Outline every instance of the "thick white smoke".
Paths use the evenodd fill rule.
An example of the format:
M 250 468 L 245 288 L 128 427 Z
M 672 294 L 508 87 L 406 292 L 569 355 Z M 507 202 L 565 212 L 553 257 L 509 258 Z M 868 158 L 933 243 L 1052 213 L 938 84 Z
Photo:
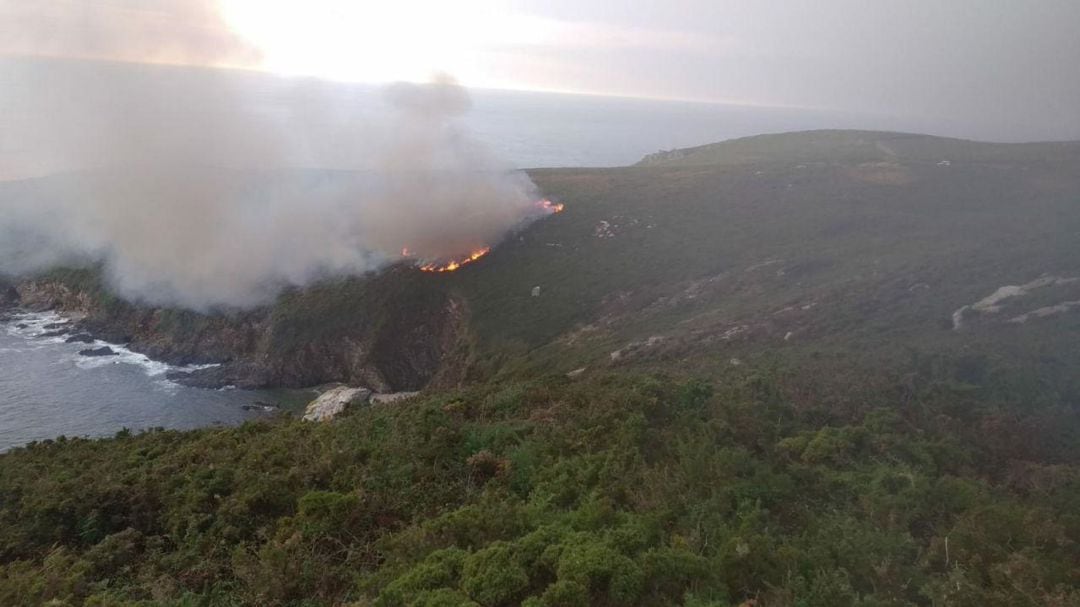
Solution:
M 381 90 L 306 80 L 287 80 L 247 72 L 93 62 L 45 60 L 0 61 L 0 177 L 8 180 L 0 184 L 0 274 L 25 274 L 59 264 L 100 262 L 112 287 L 123 297 L 142 302 L 205 309 L 221 306 L 251 306 L 265 302 L 287 285 L 304 285 L 326 276 L 363 273 L 397 258 L 404 246 L 419 258 L 452 258 L 495 242 L 509 230 L 537 214 L 535 189 L 528 177 L 497 161 L 463 131 L 458 120 L 471 106 L 466 91 L 446 79 L 427 85 L 397 85 Z

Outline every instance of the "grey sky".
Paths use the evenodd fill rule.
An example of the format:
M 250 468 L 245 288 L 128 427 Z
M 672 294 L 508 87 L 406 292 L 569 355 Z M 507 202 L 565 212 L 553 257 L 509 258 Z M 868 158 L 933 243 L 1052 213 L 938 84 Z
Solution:
M 0 0 L 0 53 L 64 56 L 243 67 L 361 81 L 418 79 L 435 70 L 455 74 L 465 85 L 824 108 L 915 117 L 929 124 L 959 121 L 994 138 L 1080 138 L 1080 3 L 1076 0 L 911 0 L 900 2 L 786 0 L 770 2 L 703 0 L 634 1 L 614 0 L 485 0 L 470 2 L 360 2 L 345 0 Z

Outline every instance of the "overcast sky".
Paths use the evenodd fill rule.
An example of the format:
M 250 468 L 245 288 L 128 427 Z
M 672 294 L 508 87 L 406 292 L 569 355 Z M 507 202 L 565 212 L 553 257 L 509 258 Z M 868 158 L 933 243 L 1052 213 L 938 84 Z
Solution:
M 723 1 L 719 0 L 530 0 L 365 2 L 360 0 L 0 0 L 0 54 L 48 56 L 254 68 L 279 73 L 368 82 L 426 79 L 432 72 L 446 72 L 471 86 L 821 108 L 919 117 L 935 123 L 953 119 L 972 124 L 1009 125 L 1009 132 L 1039 138 L 1080 138 L 1080 0 L 907 0 L 899 3 L 858 0 Z

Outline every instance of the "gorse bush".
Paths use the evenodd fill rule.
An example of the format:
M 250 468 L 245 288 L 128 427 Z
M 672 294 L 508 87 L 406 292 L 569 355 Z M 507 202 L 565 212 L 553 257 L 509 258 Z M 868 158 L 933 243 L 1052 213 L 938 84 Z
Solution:
M 839 408 L 829 414 L 791 402 L 784 373 L 747 367 L 719 382 L 677 381 L 658 376 L 600 376 L 578 382 L 555 377 L 431 394 L 403 405 L 372 406 L 329 424 L 311 424 L 283 418 L 234 428 L 118 434 L 114 439 L 46 441 L 0 456 L 0 605 L 215 605 L 542 606 L 619 605 L 758 606 L 1080 604 L 1080 436 L 1075 415 L 1053 401 L 1027 408 L 984 389 L 962 412 L 954 407 L 947 376 L 919 374 L 920 397 L 888 388 L 865 404 Z M 1002 419 L 1025 440 L 1000 440 Z M 978 379 L 982 363 L 961 362 L 965 373 Z

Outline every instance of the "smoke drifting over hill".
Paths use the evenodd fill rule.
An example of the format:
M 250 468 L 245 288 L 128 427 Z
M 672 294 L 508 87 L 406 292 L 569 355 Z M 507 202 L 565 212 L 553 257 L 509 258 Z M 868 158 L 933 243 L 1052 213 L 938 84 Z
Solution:
M 467 91 L 446 79 L 426 85 L 395 84 L 376 96 L 358 87 L 353 97 L 318 81 L 293 81 L 239 72 L 81 62 L 22 60 L 0 64 L 1 154 L 5 179 L 53 176 L 3 185 L 0 196 L 0 274 L 25 274 L 59 264 L 101 263 L 113 288 L 126 299 L 201 309 L 219 306 L 252 306 L 266 301 L 287 285 L 303 285 L 327 276 L 363 273 L 395 259 L 404 246 L 419 258 L 452 257 L 495 242 L 510 230 L 538 214 L 535 187 L 525 175 L 501 163 L 462 130 L 458 120 L 471 106 Z

